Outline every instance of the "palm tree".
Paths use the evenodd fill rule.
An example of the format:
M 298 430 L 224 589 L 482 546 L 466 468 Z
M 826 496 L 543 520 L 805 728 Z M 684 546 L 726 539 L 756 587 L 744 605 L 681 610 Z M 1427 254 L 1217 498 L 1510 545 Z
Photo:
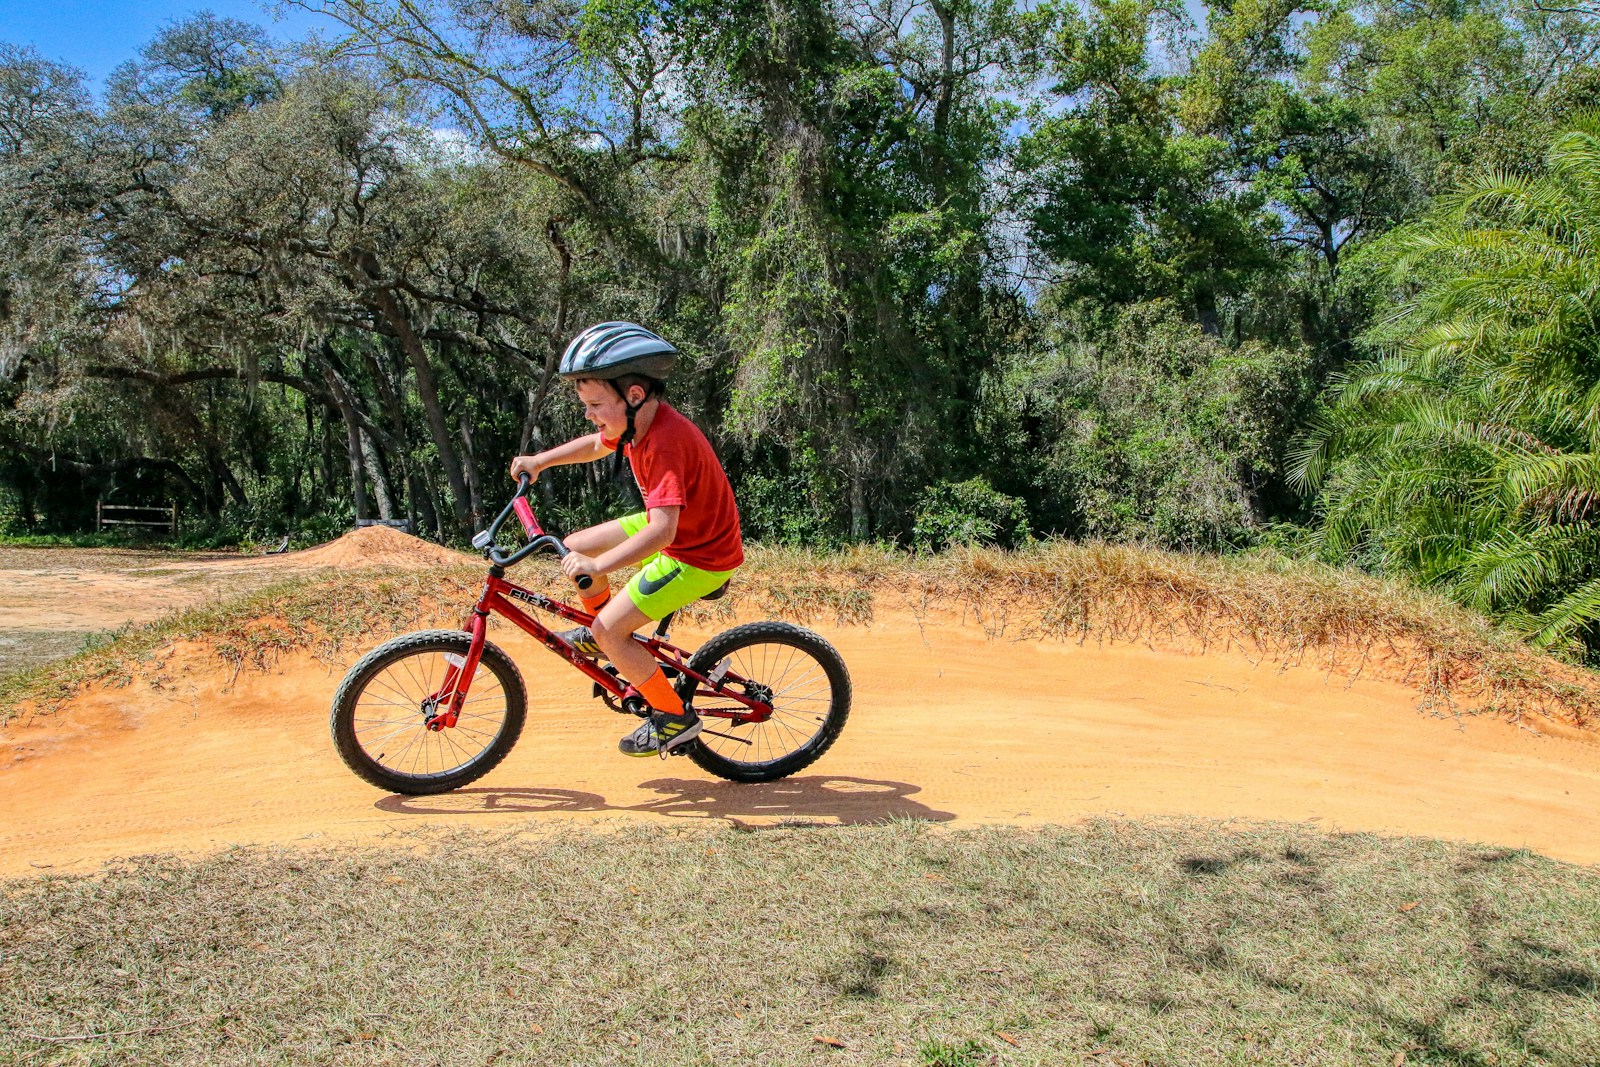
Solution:
M 1351 370 L 1301 440 L 1291 470 L 1300 488 L 1317 492 L 1316 548 L 1327 558 L 1353 558 L 1387 573 L 1408 573 L 1502 619 L 1538 645 L 1586 657 L 1600 652 L 1600 115 L 1591 115 L 1551 143 L 1544 172 L 1534 178 L 1497 173 L 1470 183 L 1422 223 L 1391 237 L 1387 262 L 1412 293 L 1372 334 L 1384 355 Z

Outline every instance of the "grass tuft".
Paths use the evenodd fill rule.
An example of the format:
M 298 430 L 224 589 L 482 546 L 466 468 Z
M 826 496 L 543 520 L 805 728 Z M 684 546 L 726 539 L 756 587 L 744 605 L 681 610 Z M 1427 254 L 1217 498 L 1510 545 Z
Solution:
M 977 1067 L 989 1061 L 989 1051 L 987 1047 L 975 1040 L 969 1039 L 958 1044 L 948 1043 L 936 1040 L 922 1043 L 918 1050 L 919 1063 L 924 1067 Z

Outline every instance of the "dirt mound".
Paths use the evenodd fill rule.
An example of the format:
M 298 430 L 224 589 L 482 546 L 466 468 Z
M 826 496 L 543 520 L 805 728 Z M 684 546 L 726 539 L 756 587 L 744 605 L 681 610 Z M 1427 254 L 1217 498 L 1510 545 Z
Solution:
M 475 562 L 475 557 L 443 547 L 389 527 L 371 526 L 360 528 L 324 545 L 279 557 L 283 563 L 299 567 L 359 568 L 376 566 L 410 568 L 458 565 Z
M 0 762 L 9 819 L 0 832 L 0 876 L 90 871 L 112 855 L 310 840 L 379 844 L 409 826 L 472 825 L 519 829 L 561 821 L 713 819 L 738 826 L 866 822 L 901 816 L 953 823 L 1060 823 L 1098 815 L 1236 817 L 1310 823 L 1327 830 L 1414 834 L 1523 846 L 1580 864 L 1600 861 L 1592 814 L 1600 802 L 1600 745 L 1542 736 L 1501 720 L 1418 715 L 1415 690 L 1378 679 L 1343 680 L 1309 667 L 1272 668 L 1235 652 L 1193 656 L 1134 646 L 988 638 L 980 627 L 933 624 L 903 611 L 884 610 L 869 627 L 818 625 L 845 655 L 855 687 L 854 711 L 838 743 L 812 770 L 768 786 L 740 786 L 710 778 L 683 761 L 630 760 L 616 755 L 616 739 L 631 725 L 589 698 L 589 683 L 511 626 L 494 637 L 519 665 L 529 694 L 530 731 L 501 767 L 472 787 L 441 797 L 388 797 L 349 774 L 328 739 L 327 708 L 347 665 L 389 634 L 376 632 L 331 664 L 301 650 L 259 669 L 231 670 L 203 645 L 174 645 L 138 677 L 93 687 L 50 715 L 19 718 L 0 730 Z M 725 621 L 682 625 L 673 638 L 692 648 Z

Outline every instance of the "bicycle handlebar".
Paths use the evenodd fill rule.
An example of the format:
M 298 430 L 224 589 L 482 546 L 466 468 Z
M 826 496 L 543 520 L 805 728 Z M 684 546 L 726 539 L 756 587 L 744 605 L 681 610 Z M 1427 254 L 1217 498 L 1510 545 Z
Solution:
M 564 558 L 571 552 L 560 539 L 542 531 L 526 499 L 526 494 L 531 484 L 530 476 L 524 473 L 518 476 L 518 489 L 486 531 L 474 538 L 475 547 L 485 548 L 487 558 L 497 566 L 510 567 L 538 550 L 549 548 L 556 552 L 559 558 Z M 501 553 L 494 543 L 501 527 L 513 512 L 517 514 L 531 540 L 521 548 L 509 554 Z M 589 575 L 579 575 L 575 583 L 580 590 L 587 590 L 593 583 Z

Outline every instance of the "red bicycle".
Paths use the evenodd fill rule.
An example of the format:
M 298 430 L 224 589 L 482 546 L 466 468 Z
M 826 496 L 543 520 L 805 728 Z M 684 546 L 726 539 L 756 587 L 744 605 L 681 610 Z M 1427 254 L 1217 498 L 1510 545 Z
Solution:
M 506 569 L 538 551 L 568 554 L 562 540 L 541 530 L 525 496 L 530 481 L 523 475 L 517 491 L 493 523 L 473 540 L 490 561 L 486 584 L 464 630 L 431 630 L 402 635 L 369 652 L 345 676 L 332 703 L 331 726 L 334 742 L 345 763 L 362 779 L 389 792 L 412 795 L 436 794 L 466 786 L 499 765 L 516 743 L 526 719 L 526 690 L 518 668 L 503 650 L 485 639 L 489 615 L 495 612 L 515 624 L 594 682 L 593 694 L 615 712 L 646 717 L 650 708 L 636 695 L 625 695 L 626 684 L 610 664 L 577 651 L 512 602 L 527 604 L 574 624 L 592 624 L 594 615 L 505 580 Z M 713 637 L 693 653 L 668 643 L 669 613 L 648 638 L 634 635 L 674 679 L 679 696 L 707 723 L 699 738 L 674 750 L 712 774 L 737 782 L 771 781 L 792 774 L 817 760 L 837 738 L 851 710 L 851 681 L 841 656 L 821 635 L 792 624 L 768 621 L 740 625 Z M 531 540 L 510 554 L 494 545 L 502 526 L 515 511 Z

